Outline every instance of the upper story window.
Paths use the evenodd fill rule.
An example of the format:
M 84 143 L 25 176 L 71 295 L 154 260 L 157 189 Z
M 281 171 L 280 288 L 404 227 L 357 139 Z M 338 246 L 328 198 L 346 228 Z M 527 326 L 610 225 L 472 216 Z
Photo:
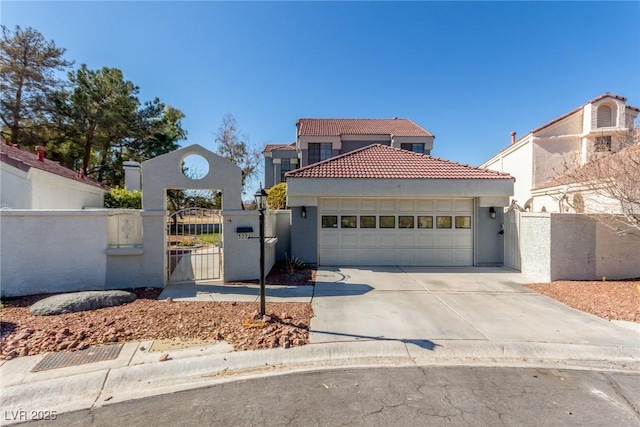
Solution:
M 600 105 L 597 110 L 597 128 L 616 126 L 612 107 L 608 105 Z
M 422 154 L 424 154 L 424 144 L 422 143 L 401 143 L 401 149 L 411 151 Z
M 594 148 L 596 152 L 607 152 L 611 151 L 611 147 L 612 140 L 611 136 L 602 136 L 600 137 L 596 137 L 594 145 Z
M 285 174 L 290 171 L 293 170 L 291 163 L 291 159 L 287 158 L 283 158 L 282 160 L 281 158 L 280 171 L 280 182 L 285 182 Z
M 332 143 L 308 143 L 308 164 L 311 164 L 328 159 L 332 157 Z

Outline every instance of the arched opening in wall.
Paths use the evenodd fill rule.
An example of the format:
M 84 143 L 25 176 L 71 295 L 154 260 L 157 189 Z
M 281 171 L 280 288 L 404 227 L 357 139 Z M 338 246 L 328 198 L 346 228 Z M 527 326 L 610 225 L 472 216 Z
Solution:
M 223 194 L 221 190 L 168 189 L 167 194 L 167 209 L 169 213 L 167 220 L 167 283 L 180 283 L 222 279 L 223 239 L 223 219 L 221 211 Z
M 580 193 L 576 193 L 573 197 L 572 204 L 575 212 L 578 213 L 584 213 L 584 201 L 583 197 Z
M 597 126 L 598 128 L 615 126 L 617 124 L 615 122 L 614 107 L 604 104 L 606 105 L 600 105 L 597 110 Z
M 182 161 L 182 171 L 185 176 L 190 179 L 199 180 L 204 178 L 208 175 L 209 171 L 209 164 L 207 160 L 203 157 L 197 154 L 191 154 L 184 157 Z

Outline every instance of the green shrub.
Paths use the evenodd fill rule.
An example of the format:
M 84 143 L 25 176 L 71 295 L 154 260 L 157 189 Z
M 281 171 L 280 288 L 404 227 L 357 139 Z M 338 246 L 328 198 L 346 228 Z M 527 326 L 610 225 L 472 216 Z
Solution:
M 130 191 L 124 188 L 115 187 L 105 194 L 104 201 L 105 208 L 142 209 L 142 193 L 136 190 Z
M 268 192 L 267 201 L 267 205 L 269 209 L 289 209 L 286 205 L 286 183 L 283 182 L 271 187 Z

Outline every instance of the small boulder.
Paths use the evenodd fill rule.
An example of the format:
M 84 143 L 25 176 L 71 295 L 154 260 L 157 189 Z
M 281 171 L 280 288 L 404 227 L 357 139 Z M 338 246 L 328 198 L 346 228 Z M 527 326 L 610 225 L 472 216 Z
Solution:
M 91 310 L 120 305 L 134 301 L 137 296 L 133 293 L 124 291 L 114 290 L 112 291 L 91 291 L 71 293 L 55 295 L 41 300 L 32 305 L 30 309 L 30 314 L 45 316 Z

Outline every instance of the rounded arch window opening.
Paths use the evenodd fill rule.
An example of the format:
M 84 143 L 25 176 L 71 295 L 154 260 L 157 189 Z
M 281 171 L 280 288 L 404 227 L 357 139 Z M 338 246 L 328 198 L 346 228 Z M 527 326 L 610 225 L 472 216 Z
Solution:
M 209 171 L 209 164 L 206 158 L 200 155 L 196 154 L 191 154 L 184 157 L 181 167 L 183 175 L 186 177 L 193 180 L 199 180 L 204 178 L 208 175 Z

